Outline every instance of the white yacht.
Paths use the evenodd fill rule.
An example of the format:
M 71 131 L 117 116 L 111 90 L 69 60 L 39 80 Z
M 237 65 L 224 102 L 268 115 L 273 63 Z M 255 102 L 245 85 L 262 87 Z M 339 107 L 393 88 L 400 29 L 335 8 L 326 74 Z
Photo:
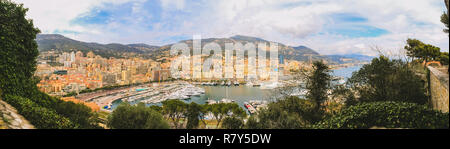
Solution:
M 229 86 L 231 86 L 232 82 L 231 84 L 231 81 L 228 81 L 226 85 Z
M 262 83 L 261 85 L 261 89 L 273 89 L 278 87 L 279 86 L 279 82 L 265 82 L 267 83 Z

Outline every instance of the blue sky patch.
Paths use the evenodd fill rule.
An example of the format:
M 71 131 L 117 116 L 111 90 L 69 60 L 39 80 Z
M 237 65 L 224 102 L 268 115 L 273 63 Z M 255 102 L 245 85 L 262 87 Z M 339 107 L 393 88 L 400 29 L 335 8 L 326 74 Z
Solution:
M 376 37 L 390 33 L 387 30 L 369 25 L 369 21 L 367 18 L 355 13 L 334 13 L 336 14 L 331 14 L 329 17 L 331 18 L 329 23 L 325 25 L 324 29 L 326 29 L 322 32 L 318 34 L 320 34 L 329 33 L 327 34 L 339 35 L 351 38 L 370 37 Z
M 87 13 L 81 16 L 80 16 L 73 20 L 72 21 L 73 24 L 107 24 L 109 20 L 112 16 L 113 15 L 109 12 L 104 10 L 94 9 Z
M 345 26 L 339 26 L 331 27 L 327 32 L 330 34 L 340 35 L 352 38 L 369 37 L 376 37 L 390 33 L 389 32 L 389 31 L 379 28 L 367 25 L 349 25 Z
M 332 14 L 331 17 L 332 17 L 334 21 L 339 22 L 348 22 L 352 23 L 357 22 L 368 22 L 368 19 L 357 14 L 349 13 L 338 13 L 336 14 Z
M 55 34 L 79 34 L 79 32 L 67 30 L 56 30 L 52 33 Z

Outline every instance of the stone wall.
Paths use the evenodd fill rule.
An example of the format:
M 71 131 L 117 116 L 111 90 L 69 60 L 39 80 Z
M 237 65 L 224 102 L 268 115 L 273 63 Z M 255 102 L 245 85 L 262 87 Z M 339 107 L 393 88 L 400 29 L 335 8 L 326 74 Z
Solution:
M 435 68 L 430 66 L 428 66 L 428 68 L 430 72 L 430 81 L 431 101 L 432 107 L 443 112 L 449 112 L 449 81 L 448 68 L 444 69 Z
M 0 129 L 34 129 L 34 126 L 29 123 L 29 121 L 24 118 L 24 117 L 17 113 L 17 110 L 13 107 L 5 102 L 1 100 L 0 101 Z

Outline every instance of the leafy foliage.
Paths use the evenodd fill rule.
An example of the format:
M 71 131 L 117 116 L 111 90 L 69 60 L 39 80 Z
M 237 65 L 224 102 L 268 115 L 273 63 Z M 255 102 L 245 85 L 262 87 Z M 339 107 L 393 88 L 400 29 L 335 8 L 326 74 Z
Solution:
M 59 102 L 58 102 L 54 109 L 60 114 L 66 117 L 76 124 L 74 128 L 90 129 L 97 128 L 95 129 L 102 128 L 97 124 L 99 123 L 98 118 L 98 116 L 88 107 L 83 104 L 79 103 L 61 101 Z
M 70 52 L 74 49 L 80 50 L 84 53 L 93 52 L 97 55 L 104 57 L 109 57 L 122 58 L 123 53 L 128 53 L 141 54 L 145 52 L 144 50 L 141 50 L 133 45 L 111 44 L 107 44 L 89 43 L 78 41 L 64 37 L 64 36 L 56 34 L 37 34 L 37 42 L 39 46 L 38 49 L 40 51 L 46 51 L 54 49 L 59 51 Z M 157 48 L 159 47 L 154 47 Z
M 429 128 L 434 129 L 438 128 L 440 129 L 444 128 L 449 129 L 449 115 L 450 114 L 432 110 L 423 105 L 413 104 L 415 103 L 396 102 L 389 101 L 387 102 L 377 102 L 363 103 L 352 106 L 341 111 L 341 112 L 334 116 L 321 122 L 314 126 L 315 128 L 342 129 L 365 129 L 377 126 L 377 127 L 396 128 Z
M 390 60 L 383 56 L 381 56 L 372 60 L 371 64 L 364 65 L 358 72 L 355 72 L 349 80 L 349 82 L 352 87 L 357 93 L 359 95 L 358 100 L 363 102 L 370 101 L 396 101 L 411 102 L 421 104 L 425 104 L 427 100 L 425 93 L 424 82 L 410 69 L 408 65 L 403 62 L 399 60 Z
M 37 49 L 37 44 L 35 40 L 36 36 L 40 31 L 33 26 L 33 22 L 24 18 L 28 9 L 24 8 L 22 4 L 18 5 L 10 1 L 1 0 L 0 3 L 0 32 L 0 81 L 0 90 L 4 99 L 6 95 L 19 96 L 22 98 L 14 98 L 8 101 L 17 104 L 12 104 L 20 107 L 15 107 L 19 109 L 25 106 L 20 103 L 30 103 L 34 112 L 42 111 L 50 117 L 57 117 L 56 120 L 63 119 L 68 119 L 72 124 L 68 125 L 65 121 L 61 120 L 61 125 L 65 127 L 54 126 L 53 121 L 47 120 L 41 121 L 35 118 L 37 114 L 28 113 L 23 115 L 39 128 L 65 128 L 70 126 L 73 128 L 98 128 L 97 122 L 91 121 L 96 118 L 90 109 L 83 105 L 70 102 L 66 102 L 48 95 L 39 91 L 36 86 L 39 80 L 33 76 L 36 69 L 36 58 L 39 53 Z M 27 112 L 33 112 L 29 110 L 23 110 Z M 50 122 L 46 125 L 44 122 Z M 51 116 L 55 114 L 58 116 Z
M 447 12 L 444 12 L 441 16 L 440 20 L 445 26 L 446 27 L 443 31 L 448 34 L 449 32 L 449 18 L 448 14 L 449 8 L 449 0 L 444 0 L 447 10 Z
M 313 63 L 313 68 L 314 70 L 311 75 L 308 76 L 307 79 L 306 89 L 308 90 L 308 94 L 305 96 L 309 99 L 315 102 L 317 108 L 320 108 L 321 103 L 323 103 L 328 97 L 327 92 L 329 88 L 330 90 L 330 82 L 331 78 L 330 71 L 327 65 L 320 61 L 317 61 Z
M 417 58 L 426 62 L 433 60 L 440 60 L 441 58 L 441 56 L 445 56 L 445 53 L 441 53 L 439 47 L 436 47 L 432 45 L 423 43 L 419 40 L 415 39 L 407 39 L 407 44 L 404 48 L 407 52 L 407 56 L 414 58 Z
M 202 108 L 202 107 L 194 102 L 193 102 L 189 104 L 188 107 L 187 111 L 186 116 L 188 120 L 187 121 L 186 128 L 189 129 L 197 128 L 199 124 L 199 120 Z
M 162 102 L 163 106 L 162 110 L 163 110 L 164 115 L 167 115 L 170 120 L 172 121 L 173 125 L 175 128 L 176 129 L 178 128 L 180 119 L 185 115 L 187 108 L 187 104 L 180 100 L 167 100 Z
M 201 121 L 205 126 L 207 125 L 206 120 L 206 116 L 211 110 L 211 106 L 207 104 L 203 104 L 205 105 L 200 105 L 201 107 L 200 111 L 198 112 L 200 112 L 199 117 Z
M 258 124 L 259 129 L 299 129 L 305 126 L 306 126 L 306 122 L 297 114 L 293 113 L 290 113 L 287 111 L 278 106 L 274 106 L 272 105 L 266 110 L 261 111 L 258 114 L 259 126 Z
M 257 118 L 258 120 L 257 116 L 252 115 L 252 116 L 249 117 L 243 128 L 248 129 L 261 129 L 262 127 L 258 121 Z
M 247 122 L 245 128 L 254 129 L 290 129 L 307 128 L 311 125 L 321 120 L 323 116 L 323 112 L 317 109 L 314 103 L 308 100 L 298 98 L 299 97 L 292 97 L 294 96 L 275 102 L 269 104 L 267 109 L 262 110 L 255 116 L 250 117 Z
M 36 88 L 34 83 L 38 83 L 32 77 L 36 68 L 36 58 L 39 53 L 37 49 L 37 44 L 35 40 L 36 34 L 40 32 L 36 27 L 35 29 L 32 20 L 27 20 L 25 16 L 28 9 L 24 8 L 22 4 L 18 5 L 12 2 L 2 0 L 0 3 L 0 52 L 0 88 L 4 94 L 18 95 L 26 97 L 25 95 L 29 94 L 30 91 Z
M 236 118 L 238 117 L 230 116 L 232 117 L 228 117 L 224 118 L 223 122 L 221 126 L 221 127 L 225 129 L 239 129 L 243 128 L 244 124 L 243 120 L 240 118 Z
M 215 126 L 218 128 L 224 118 L 227 117 L 234 116 L 244 118 L 242 117 L 246 117 L 246 112 L 235 103 L 219 103 L 217 104 L 208 105 L 210 106 L 210 110 L 214 117 L 217 121 L 217 125 Z
M 437 60 L 443 65 L 449 65 L 449 53 L 447 52 L 441 52 L 441 54 L 438 58 Z
M 16 108 L 20 114 L 27 118 L 35 127 L 43 129 L 62 129 L 73 128 L 74 124 L 68 119 L 60 115 L 53 110 L 40 106 L 32 101 L 32 100 L 18 96 L 12 95 L 5 95 L 3 99 L 4 100 Z
M 347 88 L 347 86 L 343 85 L 339 85 L 334 88 L 332 94 L 332 99 L 337 100 L 337 99 L 342 100 L 344 101 L 344 105 L 348 106 L 353 105 L 355 105 L 357 103 L 356 98 L 354 94 L 351 89 Z
M 169 127 L 168 123 L 164 119 L 162 115 L 151 108 L 147 107 L 143 103 L 139 103 L 137 106 L 133 106 L 128 103 L 123 103 L 118 106 L 108 118 L 108 126 L 113 129 L 168 129 Z

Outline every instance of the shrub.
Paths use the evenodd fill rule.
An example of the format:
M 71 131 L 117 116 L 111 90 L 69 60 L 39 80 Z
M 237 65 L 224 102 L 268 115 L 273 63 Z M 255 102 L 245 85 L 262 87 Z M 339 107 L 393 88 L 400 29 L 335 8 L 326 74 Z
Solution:
M 297 97 L 291 96 L 281 100 L 269 104 L 267 109 L 263 109 L 258 112 L 257 115 L 254 115 L 249 118 L 244 128 L 251 129 L 293 129 L 310 128 L 312 124 L 313 124 L 321 120 L 324 115 L 322 110 L 317 108 L 316 104 L 312 101 L 299 98 Z
M 73 128 L 74 124 L 68 119 L 62 116 L 57 114 L 54 110 L 48 109 L 44 107 L 38 105 L 32 101 L 30 99 L 12 95 L 6 95 L 4 96 L 4 100 L 13 106 L 17 109 L 19 113 L 29 120 L 36 128 L 45 129 L 62 129 Z
M 164 120 L 161 114 L 148 107 L 146 107 L 144 103 L 140 103 L 136 106 L 133 106 L 128 103 L 123 103 L 118 106 L 108 118 L 108 126 L 113 129 L 168 129 L 169 127 L 168 123 Z
M 400 60 L 391 60 L 383 56 L 378 58 L 374 58 L 371 63 L 363 66 L 358 72 L 354 72 L 352 76 L 349 80 L 349 82 L 353 89 L 359 96 L 358 100 L 363 102 L 386 101 L 411 102 L 411 103 L 424 104 L 428 101 L 426 94 L 425 95 L 426 90 L 424 87 L 425 83 L 408 65 Z
M 70 118 L 73 128 L 89 128 L 96 127 L 99 125 L 91 123 L 90 119 L 93 118 L 93 113 L 85 105 L 79 105 L 57 99 L 39 91 L 36 85 L 39 81 L 38 77 L 33 77 L 36 67 L 36 58 L 39 54 L 37 47 L 38 46 L 35 40 L 36 36 L 40 31 L 34 27 L 32 20 L 24 18 L 28 9 L 23 7 L 23 4 L 16 4 L 15 2 L 0 0 L 0 24 L 1 28 L 0 33 L 0 91 L 9 97 L 0 96 L 5 99 L 9 99 L 8 102 L 16 108 L 25 113 L 31 118 L 37 118 L 29 121 L 34 122 L 37 127 L 46 128 L 62 128 L 54 125 L 52 119 L 44 119 L 53 117 L 57 120 L 64 120 L 61 125 L 65 127 L 70 125 L 63 124 Z M 38 121 L 38 115 L 41 115 L 43 120 Z M 25 103 L 33 104 L 31 106 L 23 105 Z M 33 111 L 43 113 L 27 113 Z M 49 124 L 42 124 L 45 122 L 49 122 Z
M 243 128 L 244 124 L 243 120 L 234 116 L 230 117 L 228 117 L 224 118 L 222 123 L 221 127 L 225 129 L 239 129 Z
M 63 116 L 67 117 L 69 119 L 75 124 L 75 128 L 87 129 L 91 129 L 96 128 L 94 129 L 102 128 L 97 124 L 99 123 L 98 116 L 93 111 L 92 113 L 92 109 L 83 104 L 79 103 L 75 103 L 70 101 L 61 101 L 56 104 L 54 111 L 55 110 L 56 111 Z
M 28 9 L 23 7 L 23 4 L 19 4 L 9 1 L 1 0 L 0 3 L 0 57 L 0 88 L 4 94 L 17 95 L 25 97 L 24 95 L 29 93 L 31 89 L 35 88 L 37 81 L 32 77 L 36 69 L 36 57 L 39 55 L 38 46 L 35 40 L 36 36 L 40 31 L 34 27 L 32 20 L 24 18 Z
M 66 117 L 74 123 L 74 128 L 80 128 L 84 129 L 99 128 L 97 120 L 98 118 L 90 108 L 84 105 L 79 103 L 77 104 L 70 101 L 64 101 L 59 99 L 55 97 L 52 97 L 47 94 L 37 90 L 35 90 L 33 94 L 29 95 L 29 99 L 34 102 L 38 105 L 55 111 L 59 114 L 65 117 Z
M 313 127 L 320 128 L 326 128 L 361 129 L 374 127 L 374 126 L 390 128 L 419 128 L 436 129 L 449 128 L 449 113 L 443 113 L 430 109 L 425 106 L 412 103 L 387 101 L 389 102 L 375 102 L 363 103 L 344 109 L 339 113 L 330 118 L 320 122 Z

